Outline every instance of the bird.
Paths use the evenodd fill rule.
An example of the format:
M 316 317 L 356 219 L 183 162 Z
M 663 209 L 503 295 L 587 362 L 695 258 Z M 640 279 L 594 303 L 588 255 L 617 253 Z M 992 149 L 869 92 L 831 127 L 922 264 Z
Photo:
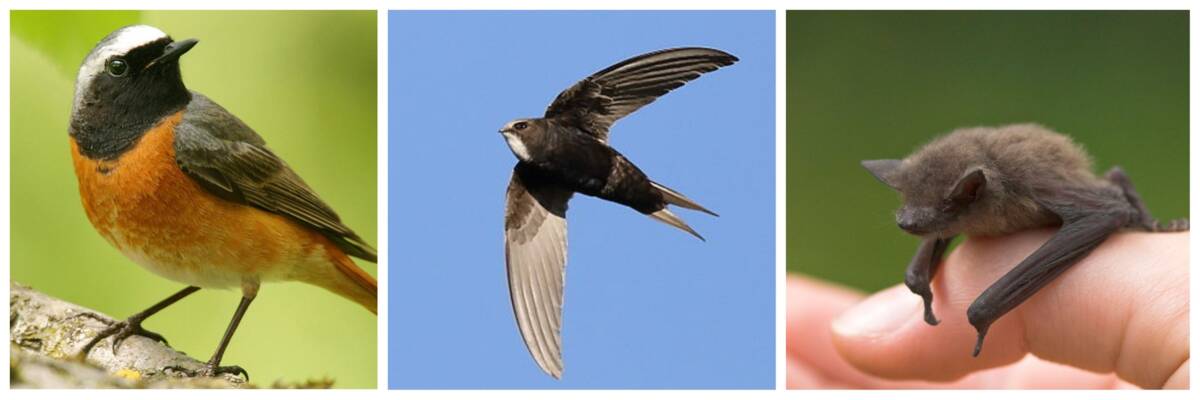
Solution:
M 188 89 L 183 82 L 179 59 L 199 42 L 195 38 L 176 41 L 160 29 L 147 25 L 132 25 L 117 29 L 100 40 L 83 60 L 77 74 L 69 127 L 70 147 L 82 205 L 88 220 L 105 240 L 133 262 L 161 277 L 187 285 L 183 290 L 120 322 L 90 313 L 86 316 L 106 320 L 108 326 L 84 345 L 79 354 L 85 358 L 102 339 L 111 336 L 113 353 L 131 334 L 166 342 L 163 336 L 142 328 L 143 320 L 202 288 L 239 288 L 242 297 L 212 357 L 200 369 L 171 368 L 190 376 L 249 375 L 241 366 L 220 364 L 224 353 L 244 314 L 265 281 L 299 281 L 319 286 L 377 313 L 377 280 L 350 260 L 350 256 L 374 263 L 378 252 L 342 222 L 337 214 L 245 122 L 203 94 Z
M 624 60 L 584 78 L 560 93 L 547 108 L 543 117 L 515 119 L 502 127 L 500 133 L 517 160 L 506 192 L 505 229 L 505 251 L 510 297 L 518 328 L 526 346 L 539 368 L 554 379 L 560 379 L 563 371 L 561 336 L 563 293 L 566 259 L 566 211 L 573 194 L 580 193 L 623 205 L 694 236 L 703 241 L 703 237 L 666 207 L 672 205 L 717 216 L 712 212 L 678 192 L 652 180 L 630 160 L 608 144 L 609 130 L 615 122 L 701 75 L 735 63 L 738 58 L 719 49 L 687 47 L 654 51 Z

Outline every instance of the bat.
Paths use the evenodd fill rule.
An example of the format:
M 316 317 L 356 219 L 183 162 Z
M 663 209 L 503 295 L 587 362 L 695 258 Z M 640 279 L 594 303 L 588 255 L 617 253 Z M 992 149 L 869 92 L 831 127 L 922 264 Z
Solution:
M 999 236 L 1033 228 L 1059 226 L 1059 230 L 1044 244 L 982 293 L 968 308 L 968 321 L 979 333 L 972 356 L 978 356 L 990 325 L 1023 302 L 1101 244 L 1110 235 L 1122 229 L 1152 232 L 1188 231 L 1189 221 L 1183 218 L 1163 225 L 1153 218 L 1125 172 L 1119 167 L 1113 167 L 1102 179 L 1093 173 L 1091 159 L 1084 149 L 1068 137 L 1036 124 L 1017 124 L 1005 126 L 962 128 L 936 139 L 902 160 L 868 160 L 861 163 L 876 179 L 901 193 L 903 204 L 896 212 L 896 221 L 901 230 L 924 238 L 906 270 L 905 285 L 923 299 L 925 322 L 933 326 L 939 323 L 932 310 L 933 295 L 930 286 L 943 255 L 952 240 L 959 235 L 974 236 Z

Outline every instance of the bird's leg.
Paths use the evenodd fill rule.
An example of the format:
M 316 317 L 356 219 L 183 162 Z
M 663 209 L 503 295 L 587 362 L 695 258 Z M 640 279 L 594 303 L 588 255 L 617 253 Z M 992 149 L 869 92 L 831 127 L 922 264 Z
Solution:
M 199 290 L 199 287 L 189 286 L 146 309 L 129 317 L 123 321 L 113 321 L 92 312 L 82 312 L 71 317 L 85 317 L 96 319 L 109 324 L 107 328 L 100 332 L 87 343 L 82 349 L 79 356 L 85 358 L 99 341 L 112 335 L 112 351 L 115 355 L 120 344 L 131 335 L 137 335 L 149 338 L 166 344 L 167 340 L 161 335 L 144 329 L 141 325 L 142 321 L 189 295 Z
M 953 237 L 948 238 L 938 238 L 924 239 L 906 270 L 905 283 L 908 288 L 923 299 L 925 322 L 930 325 L 935 325 L 939 323 L 932 310 L 933 297 L 930 285 L 945 251 Z
M 243 296 L 240 303 L 221 340 L 217 349 L 207 363 L 202 367 L 196 370 L 189 370 L 176 366 L 167 366 L 163 371 L 175 371 L 180 372 L 188 376 L 203 376 L 212 377 L 221 374 L 228 374 L 241 375 L 245 377 L 246 381 L 249 381 L 248 373 L 242 367 L 234 365 L 228 366 L 221 366 L 220 363 L 235 331 L 254 297 Z

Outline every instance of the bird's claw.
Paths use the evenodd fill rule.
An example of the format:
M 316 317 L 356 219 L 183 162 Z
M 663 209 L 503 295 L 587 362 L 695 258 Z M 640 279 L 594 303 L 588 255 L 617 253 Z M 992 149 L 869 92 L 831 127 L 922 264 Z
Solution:
M 115 355 L 121 343 L 131 336 L 136 335 L 148 338 L 164 344 L 168 344 L 167 340 L 160 334 L 144 329 L 141 325 L 141 319 L 132 318 L 121 321 L 115 321 L 108 320 L 109 326 L 100 332 L 87 343 L 81 351 L 81 356 L 85 358 L 97 344 L 106 337 L 112 337 L 112 353 Z M 85 316 L 103 321 L 107 319 L 99 316 L 93 313 L 81 313 L 76 316 Z
M 94 312 L 86 311 L 69 316 L 67 319 L 76 319 L 81 317 L 85 317 L 93 319 L 101 322 L 107 325 L 110 325 L 116 322 L 116 321 L 112 319 Z
M 178 366 L 168 366 L 163 368 L 163 372 L 173 372 L 181 374 L 188 377 L 214 377 L 223 374 L 230 374 L 244 377 L 244 380 L 248 382 L 250 379 L 248 373 L 244 368 L 235 365 L 219 366 L 207 363 L 201 367 L 193 370 Z

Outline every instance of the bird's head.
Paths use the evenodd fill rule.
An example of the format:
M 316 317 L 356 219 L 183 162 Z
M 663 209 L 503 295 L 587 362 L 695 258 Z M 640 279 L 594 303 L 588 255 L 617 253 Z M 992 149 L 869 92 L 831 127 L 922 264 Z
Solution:
M 85 113 L 114 115 L 143 114 L 160 107 L 177 106 L 182 98 L 184 105 L 190 96 L 182 81 L 178 60 L 180 56 L 187 52 L 198 42 L 194 39 L 175 41 L 160 29 L 146 25 L 133 25 L 118 29 L 105 37 L 91 50 L 82 63 L 77 76 L 72 114 L 74 119 Z
M 539 140 L 545 130 L 546 125 L 544 120 L 540 119 L 518 119 L 508 123 L 499 131 L 505 139 L 508 145 L 516 157 L 522 161 L 531 161 L 531 154 L 530 150 Z

